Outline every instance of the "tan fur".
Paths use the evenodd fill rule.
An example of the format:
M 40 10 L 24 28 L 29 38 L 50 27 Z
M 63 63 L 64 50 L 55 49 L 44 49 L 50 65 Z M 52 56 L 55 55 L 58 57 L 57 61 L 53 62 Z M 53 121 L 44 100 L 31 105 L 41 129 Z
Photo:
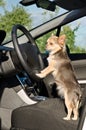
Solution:
M 70 120 L 72 115 L 72 111 L 73 112 L 73 116 L 74 115 L 72 119 L 75 120 L 79 119 L 78 118 L 79 112 L 78 113 L 80 98 L 81 100 L 81 95 L 82 93 L 79 85 L 76 79 L 76 78 L 73 68 L 71 64 L 71 62 L 66 52 L 65 45 L 65 41 L 66 37 L 67 36 L 63 35 L 59 37 L 55 36 L 51 36 L 47 41 L 46 50 L 49 50 L 50 52 L 49 56 L 47 60 L 48 60 L 48 65 L 49 63 L 48 67 L 47 67 L 39 73 L 35 75 L 39 76 L 37 77 L 43 78 L 49 74 L 51 73 L 54 76 L 55 82 L 56 83 L 58 87 L 56 88 L 61 91 L 60 94 L 64 93 L 60 96 L 64 96 L 66 108 L 67 108 L 67 113 L 68 111 L 67 117 L 63 118 L 66 120 Z

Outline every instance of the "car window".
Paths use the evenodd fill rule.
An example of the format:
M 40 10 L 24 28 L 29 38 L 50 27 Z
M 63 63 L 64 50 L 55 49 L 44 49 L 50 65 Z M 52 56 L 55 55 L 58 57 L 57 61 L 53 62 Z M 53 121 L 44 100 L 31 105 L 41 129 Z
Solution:
M 63 34 L 67 35 L 66 36 L 66 44 L 69 49 L 69 52 L 72 54 L 82 53 L 86 53 L 86 39 L 85 41 L 86 37 L 86 33 L 85 29 L 86 31 L 86 27 L 85 24 L 86 26 L 85 20 L 86 22 L 86 17 L 82 17 L 84 18 L 81 18 L 68 24 L 65 24 L 67 25 L 61 27 L 61 30 L 60 35 Z M 53 33 L 56 35 L 57 30 L 56 29 L 50 32 L 45 35 L 44 35 L 36 40 L 37 44 L 39 47 L 41 52 L 45 52 L 45 47 L 47 39 L 51 36 L 52 32 Z
M 86 24 L 85 20 L 86 22 L 86 17 L 82 17 L 84 18 L 81 18 L 75 21 L 71 22 L 71 23 L 64 26 L 62 31 L 67 35 L 67 44 L 70 50 L 70 53 L 86 53 L 86 39 L 85 41 L 86 37 L 86 30 L 85 32 L 86 28 Z

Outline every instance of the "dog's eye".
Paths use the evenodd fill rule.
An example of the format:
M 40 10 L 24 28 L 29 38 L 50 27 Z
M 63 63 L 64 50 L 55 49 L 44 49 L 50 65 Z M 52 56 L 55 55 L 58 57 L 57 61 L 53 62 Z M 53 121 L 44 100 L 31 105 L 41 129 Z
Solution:
M 50 43 L 50 45 L 53 45 L 53 43 Z

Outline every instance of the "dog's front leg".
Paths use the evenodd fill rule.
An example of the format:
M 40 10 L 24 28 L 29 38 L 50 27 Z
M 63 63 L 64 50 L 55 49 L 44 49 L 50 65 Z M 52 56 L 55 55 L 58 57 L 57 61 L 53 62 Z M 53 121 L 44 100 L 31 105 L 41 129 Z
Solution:
M 55 69 L 50 66 L 48 66 L 48 67 L 41 71 L 41 73 L 36 74 L 38 77 L 43 78 L 47 76 L 49 74 L 54 71 L 54 70 Z
M 52 69 L 49 65 L 48 67 L 42 70 L 41 73 L 46 73 L 44 74 L 48 73 L 51 73 L 52 71 Z

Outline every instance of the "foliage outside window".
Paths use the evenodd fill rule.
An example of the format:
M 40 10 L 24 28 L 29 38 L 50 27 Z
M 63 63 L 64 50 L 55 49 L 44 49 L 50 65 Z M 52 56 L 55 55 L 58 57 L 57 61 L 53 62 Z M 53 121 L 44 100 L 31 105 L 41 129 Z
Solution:
M 61 34 L 65 34 L 66 36 L 66 45 L 69 47 L 70 53 L 86 53 L 86 50 L 83 48 L 79 47 L 75 45 L 75 39 L 76 37 L 75 32 L 78 30 L 79 26 L 76 26 L 76 28 L 72 29 L 71 28 L 69 25 L 67 25 L 63 27 L 61 33 Z M 38 45 L 41 52 L 45 52 L 45 47 L 47 39 L 51 36 L 52 33 L 56 35 L 56 30 L 52 31 L 41 37 L 36 40 L 37 44 Z

